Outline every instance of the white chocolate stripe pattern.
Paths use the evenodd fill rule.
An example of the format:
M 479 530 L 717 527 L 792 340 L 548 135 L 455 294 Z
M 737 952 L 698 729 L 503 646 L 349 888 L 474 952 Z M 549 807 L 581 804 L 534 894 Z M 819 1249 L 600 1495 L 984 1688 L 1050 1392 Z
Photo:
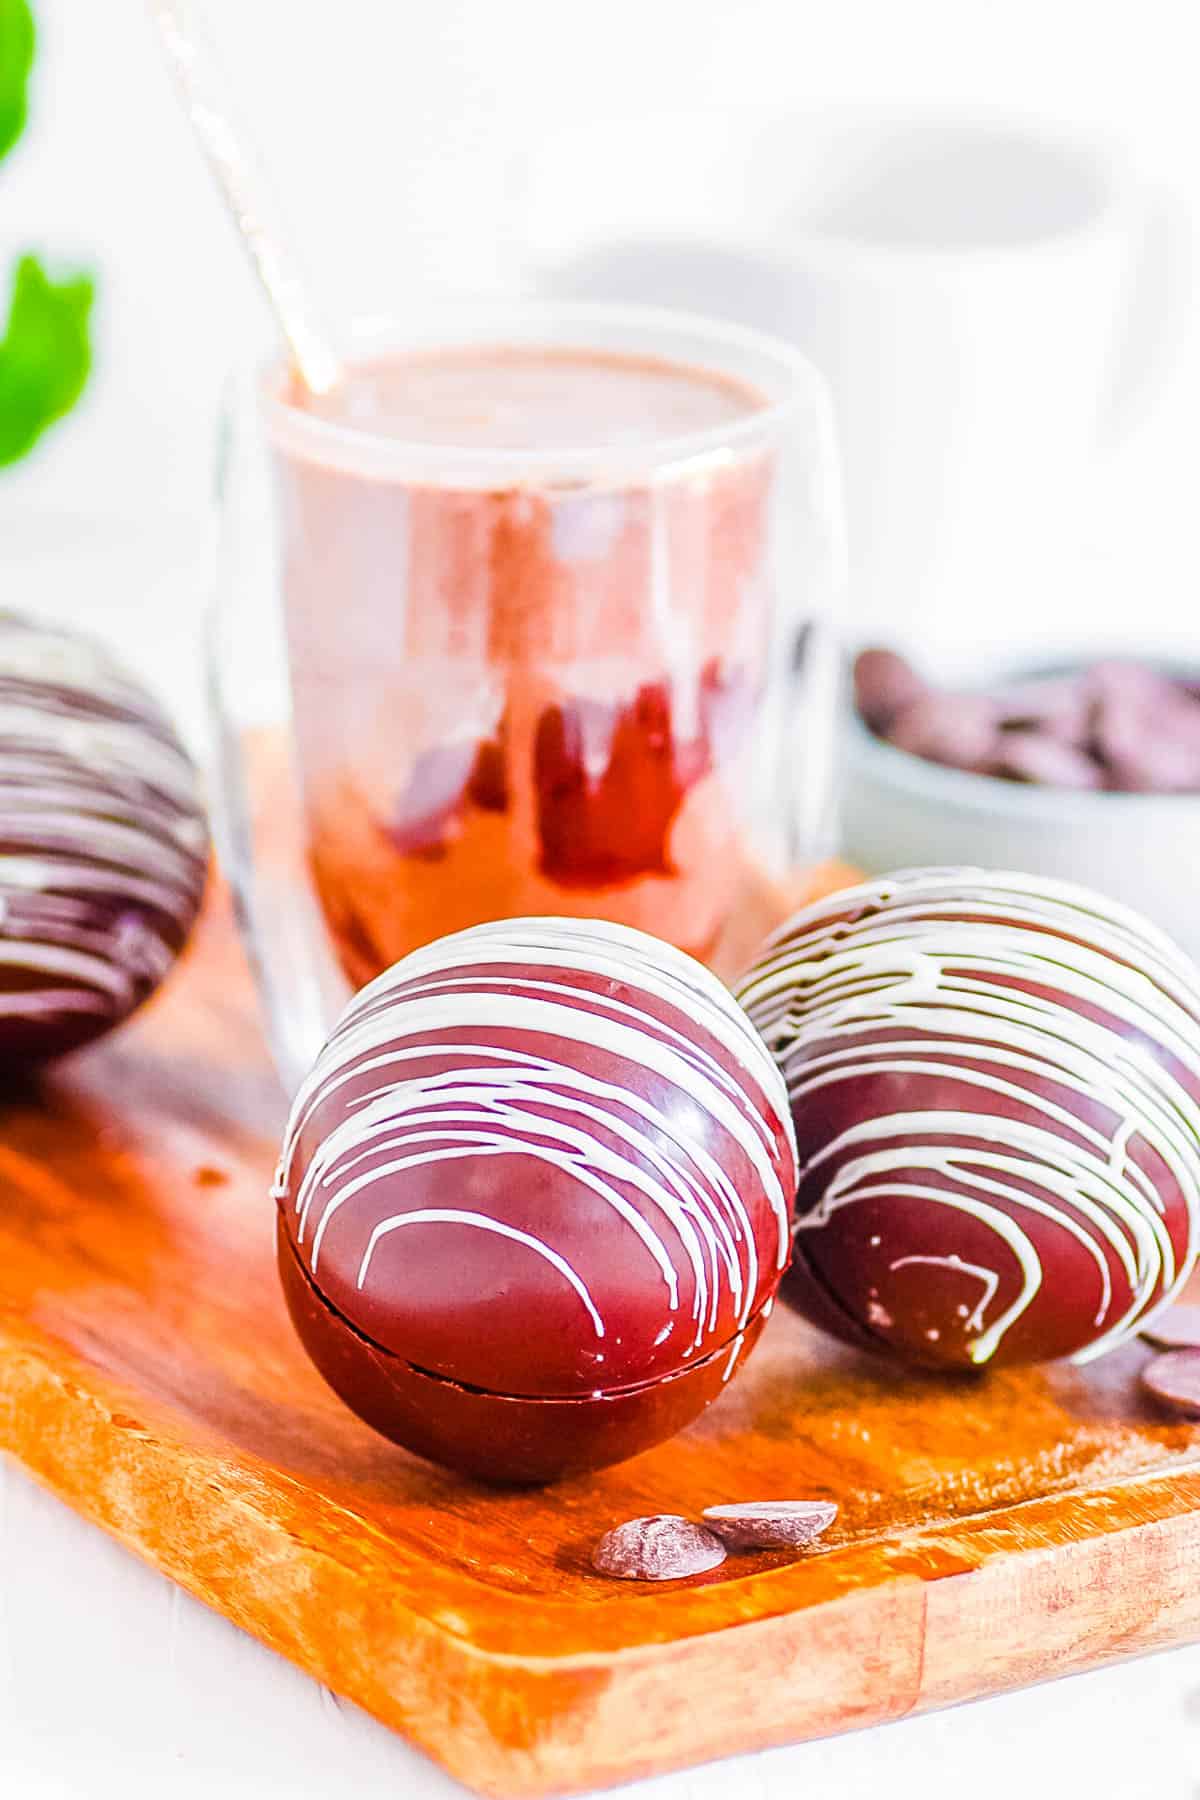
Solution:
M 207 861 L 207 836 L 194 767 L 155 704 L 97 645 L 0 614 L 0 1012 L 5 1019 L 36 1021 L 85 1013 L 119 1019 L 164 975 L 195 917 Z
M 913 1265 L 945 1267 L 973 1275 L 982 1283 L 982 1294 L 973 1312 L 967 1310 L 968 1329 L 982 1330 L 987 1309 L 997 1289 L 998 1279 L 994 1272 L 980 1265 L 967 1262 L 959 1255 L 951 1254 L 947 1256 L 933 1255 L 910 1255 L 895 1259 L 890 1265 L 891 1270 Z
M 535 1254 L 547 1261 L 576 1289 L 588 1313 L 598 1338 L 605 1336 L 603 1324 L 586 1287 L 567 1262 L 548 1246 L 533 1236 L 481 1214 L 455 1209 L 437 1209 L 425 1208 L 391 1218 L 376 1225 L 371 1234 L 360 1268 L 359 1286 L 365 1282 L 375 1248 L 380 1239 L 398 1229 L 414 1224 L 445 1223 L 476 1228 L 521 1242 Z
M 747 1205 L 709 1144 L 714 1131 L 749 1165 L 768 1203 L 774 1268 L 787 1260 L 791 1199 L 779 1164 L 778 1139 L 793 1144 L 784 1081 L 741 1010 L 714 976 L 677 950 L 622 927 L 540 919 L 503 921 L 456 934 L 414 952 L 354 997 L 294 1102 L 275 1185 L 275 1197 L 292 1209 L 296 1238 L 315 1276 L 331 1222 L 381 1182 L 442 1160 L 525 1157 L 544 1165 L 603 1201 L 631 1234 L 631 1254 L 645 1254 L 657 1270 L 671 1311 L 681 1306 L 680 1266 L 690 1273 L 693 1352 L 716 1326 L 722 1292 L 729 1295 L 739 1330 L 748 1322 L 760 1287 L 759 1244 Z M 605 1328 L 582 1271 L 568 1264 L 553 1244 L 529 1245 L 570 1280 L 601 1337 Z M 377 1220 L 359 1264 L 359 1286 L 368 1283 L 375 1244 L 416 1215 L 403 1212 Z M 628 1066 L 651 1072 L 657 1104 L 619 1079 Z M 306 1130 L 320 1134 L 293 1193 L 294 1162 Z M 471 1209 L 438 1208 L 439 1223 L 479 1226 Z M 651 1009 L 657 1006 L 695 1022 L 693 1036 Z M 434 1057 L 449 1065 L 411 1076 L 408 1066 Z M 595 992 L 580 977 L 611 989 Z
M 1100 1335 L 1076 1360 L 1098 1356 L 1139 1328 L 1149 1307 L 1169 1302 L 1189 1275 L 1200 1233 L 1200 972 L 1164 935 L 1125 908 L 1063 883 L 979 870 L 915 870 L 846 890 L 802 912 L 771 940 L 738 994 L 781 1064 L 797 1114 L 846 1081 L 881 1075 L 953 1083 L 1022 1110 L 899 1111 L 861 1121 L 818 1150 L 801 1171 L 801 1186 L 827 1163 L 836 1165 L 816 1204 L 797 1220 L 796 1231 L 820 1231 L 840 1208 L 900 1192 L 899 1171 L 909 1196 L 968 1215 L 990 1226 L 1019 1269 L 1020 1288 L 1009 1307 L 985 1322 L 1001 1273 L 970 1265 L 990 1286 L 972 1317 L 972 1359 L 985 1363 L 1037 1294 L 1043 1274 L 1036 1242 L 1020 1221 L 1044 1216 L 1084 1245 L 1100 1271 Z M 1165 1166 L 1186 1207 L 1186 1253 L 1176 1254 L 1153 1178 L 1128 1155 L 1137 1139 Z M 1124 1271 L 1132 1298 L 1114 1317 L 1110 1269 Z M 1122 1033 L 1127 1031 L 1160 1047 L 1178 1068 Z M 911 1185 L 922 1168 L 942 1180 Z M 1013 981 L 1032 983 L 1049 993 L 1028 993 Z

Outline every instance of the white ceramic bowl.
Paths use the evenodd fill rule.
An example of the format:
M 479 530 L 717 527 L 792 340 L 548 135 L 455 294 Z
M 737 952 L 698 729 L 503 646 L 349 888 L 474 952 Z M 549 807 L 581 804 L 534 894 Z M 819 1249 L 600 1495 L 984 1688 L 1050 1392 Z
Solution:
M 915 865 L 978 865 L 1052 876 L 1085 884 L 1137 908 L 1200 959 L 1200 795 L 1153 795 L 1074 791 L 1022 784 L 944 767 L 880 741 L 854 715 L 847 720 L 842 811 L 845 855 L 870 874 Z

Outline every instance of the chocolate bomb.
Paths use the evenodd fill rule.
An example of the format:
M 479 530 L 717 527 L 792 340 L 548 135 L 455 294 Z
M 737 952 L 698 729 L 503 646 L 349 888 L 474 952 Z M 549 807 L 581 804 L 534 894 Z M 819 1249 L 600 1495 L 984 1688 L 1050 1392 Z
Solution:
M 789 1256 L 795 1161 L 785 1088 L 769 1054 L 728 992 L 702 965 L 657 939 L 615 924 L 528 918 L 473 927 L 411 953 L 352 999 L 293 1104 L 276 1183 L 279 1263 L 290 1314 L 316 1366 L 345 1401 L 380 1432 L 417 1453 L 494 1481 L 535 1482 L 620 1460 L 675 1433 L 719 1394 L 754 1344 Z
M 208 835 L 194 768 L 159 705 L 96 644 L 85 638 L 0 613 L 0 1070 L 21 1070 L 78 1047 L 118 1024 L 159 985 L 186 940 L 199 909 L 208 863 Z
M 738 991 L 788 1081 L 800 1159 L 795 1258 L 783 1292 L 799 1311 L 838 1336 L 918 1362 L 962 1368 L 1099 1355 L 1135 1333 L 1179 1291 L 1194 1264 L 1200 1208 L 1200 970 L 1162 934 L 1135 914 L 1080 887 L 1024 875 L 967 869 L 904 871 L 840 893 L 797 914 L 767 945 Z

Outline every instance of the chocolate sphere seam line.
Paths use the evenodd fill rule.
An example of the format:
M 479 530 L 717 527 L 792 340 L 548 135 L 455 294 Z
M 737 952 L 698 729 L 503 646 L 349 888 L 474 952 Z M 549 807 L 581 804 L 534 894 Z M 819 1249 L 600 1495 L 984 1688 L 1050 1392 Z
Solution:
M 719 1345 L 698 1362 L 692 1363 L 675 1373 L 620 1387 L 599 1389 L 586 1396 L 575 1393 L 545 1393 L 535 1397 L 509 1393 L 445 1375 L 404 1358 L 372 1338 L 329 1301 L 312 1280 L 292 1242 L 287 1239 L 288 1251 L 316 1300 L 330 1316 L 372 1354 L 400 1363 L 414 1375 L 457 1391 L 487 1400 L 542 1403 L 554 1405 L 595 1401 L 620 1401 L 663 1386 L 722 1358 L 727 1358 L 726 1380 L 731 1376 L 745 1341 L 746 1332 L 739 1332 L 734 1339 Z

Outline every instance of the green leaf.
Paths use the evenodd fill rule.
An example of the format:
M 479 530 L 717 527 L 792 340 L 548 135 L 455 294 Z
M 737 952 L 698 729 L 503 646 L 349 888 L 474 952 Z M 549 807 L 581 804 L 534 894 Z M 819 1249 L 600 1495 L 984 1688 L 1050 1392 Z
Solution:
M 51 280 L 34 256 L 26 256 L 17 265 L 6 332 L 0 343 L 0 466 L 15 461 L 30 449 L 44 430 L 71 409 L 84 387 L 91 362 L 88 322 L 94 292 L 91 278 L 80 275 L 59 284 Z
M 27 109 L 27 84 L 34 57 L 35 33 L 33 18 L 27 0 L 0 0 L 0 160 L 13 147 L 25 125 Z

